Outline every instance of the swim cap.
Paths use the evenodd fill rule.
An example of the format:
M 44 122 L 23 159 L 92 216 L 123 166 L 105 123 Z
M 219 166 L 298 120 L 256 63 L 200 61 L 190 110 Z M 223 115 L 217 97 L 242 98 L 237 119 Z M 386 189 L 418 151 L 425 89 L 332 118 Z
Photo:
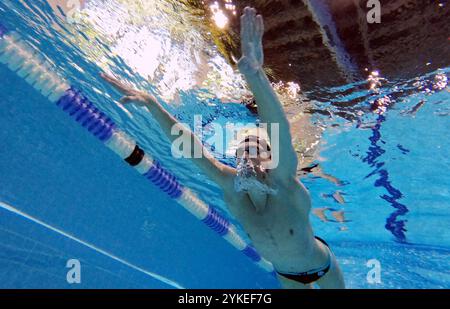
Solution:
M 265 128 L 261 127 L 257 127 L 255 128 L 248 128 L 241 130 L 238 134 L 238 140 L 241 140 L 237 147 L 236 152 L 236 156 L 239 160 L 247 152 L 250 156 L 250 158 L 260 158 L 264 160 L 267 160 L 271 158 L 271 149 L 268 134 Z
M 259 157 L 263 159 L 271 159 L 271 150 L 270 146 L 266 140 L 258 136 L 252 135 L 247 135 L 244 140 L 240 142 L 236 150 L 236 157 L 239 159 L 243 157 L 247 152 L 250 156 L 250 158 L 257 158 Z

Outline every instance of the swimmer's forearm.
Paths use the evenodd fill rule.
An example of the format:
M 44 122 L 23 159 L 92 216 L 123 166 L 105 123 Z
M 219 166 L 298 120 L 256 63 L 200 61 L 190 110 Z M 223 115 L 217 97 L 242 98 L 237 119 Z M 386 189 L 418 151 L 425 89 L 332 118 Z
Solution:
M 189 148 L 191 149 L 191 153 L 186 153 L 186 149 L 182 149 L 184 157 L 191 158 L 199 158 L 193 161 L 203 170 L 203 172 L 218 183 L 222 183 L 223 174 L 222 172 L 227 169 L 225 165 L 217 161 L 203 146 L 200 140 L 192 133 L 190 129 L 184 126 L 175 119 L 170 113 L 166 111 L 157 98 L 148 93 L 136 90 L 117 79 L 107 74 L 101 73 L 101 77 L 121 93 L 125 95 L 119 100 L 124 104 L 132 102 L 138 105 L 146 107 L 158 122 L 161 128 L 169 140 L 173 143 L 179 136 L 180 130 L 184 138 L 189 135 Z M 182 146 L 186 146 L 186 141 L 183 141 Z M 195 156 L 198 152 L 201 156 Z
M 150 99 L 145 105 L 154 117 L 158 122 L 161 128 L 169 140 L 173 142 L 181 135 L 177 134 L 172 134 L 172 128 L 180 129 L 176 132 L 182 131 L 183 135 L 189 135 L 192 142 L 193 140 L 193 145 L 191 145 L 192 155 L 194 147 L 201 147 L 196 149 L 202 149 L 203 147 L 202 143 L 198 139 L 192 132 L 190 129 L 183 125 L 174 117 L 162 106 L 160 102 L 156 101 Z M 190 154 L 184 154 L 188 156 Z
M 280 125 L 280 129 L 289 128 L 289 123 L 283 110 L 282 105 L 279 99 L 265 73 L 261 67 L 259 70 L 252 74 L 244 74 L 248 84 L 254 95 L 258 106 L 258 114 L 263 122 L 270 124 L 271 123 L 277 123 Z
M 289 122 L 284 111 L 281 103 L 271 84 L 262 68 L 261 68 L 252 74 L 244 74 L 247 82 L 255 97 L 258 108 L 258 114 L 260 117 L 262 122 L 268 125 L 267 129 L 270 137 L 272 135 L 271 124 L 279 124 L 279 152 L 280 158 L 283 162 L 283 167 L 291 173 L 296 172 L 298 159 L 295 151 L 292 145 L 292 139 Z
M 173 143 L 180 135 L 180 130 L 183 136 L 190 136 L 191 145 L 189 154 L 184 149 L 182 150 L 184 157 L 193 159 L 193 161 L 207 176 L 220 185 L 224 184 L 224 171 L 227 167 L 216 160 L 212 154 L 206 149 L 198 138 L 190 129 L 183 125 L 174 117 L 157 101 L 152 99 L 148 99 L 145 105 L 151 113 L 153 117 L 157 120 L 161 128 L 169 140 Z M 202 155 L 199 157 L 195 155 L 194 148 L 198 150 L 196 151 Z M 172 134 L 173 127 L 175 130 L 176 134 Z

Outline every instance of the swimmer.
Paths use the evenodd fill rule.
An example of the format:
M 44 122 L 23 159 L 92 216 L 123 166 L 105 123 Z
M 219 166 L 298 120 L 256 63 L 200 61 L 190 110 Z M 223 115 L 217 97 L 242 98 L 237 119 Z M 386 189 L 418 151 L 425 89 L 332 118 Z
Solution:
M 284 288 L 311 288 L 315 283 L 321 288 L 345 288 L 343 276 L 336 259 L 327 243 L 314 235 L 309 218 L 311 207 L 311 200 L 308 192 L 296 176 L 298 160 L 292 141 L 289 122 L 284 112 L 281 104 L 262 68 L 263 62 L 262 38 L 263 34 L 263 19 L 254 9 L 246 7 L 241 18 L 241 38 L 242 56 L 238 63 L 239 70 L 244 76 L 258 104 L 261 122 L 268 124 L 267 136 L 271 136 L 271 124 L 279 124 L 279 146 L 278 155 L 280 163 L 275 167 L 267 168 L 273 154 L 270 148 L 270 141 L 260 135 L 247 135 L 239 145 L 236 152 L 237 168 L 233 168 L 218 161 L 203 146 L 198 138 L 187 128 L 179 125 L 184 134 L 190 134 L 194 144 L 190 148 L 193 153 L 195 147 L 201 147 L 204 154 L 201 158 L 190 157 L 201 170 L 222 189 L 225 201 L 231 213 L 240 223 L 249 236 L 258 252 L 273 264 L 280 282 Z M 147 93 L 136 90 L 112 77 L 103 74 L 102 77 L 124 95 L 120 102 L 137 104 L 146 107 L 159 123 L 169 140 L 173 141 L 179 138 L 171 134 L 172 127 L 178 124 L 177 120 L 165 110 L 155 97 Z

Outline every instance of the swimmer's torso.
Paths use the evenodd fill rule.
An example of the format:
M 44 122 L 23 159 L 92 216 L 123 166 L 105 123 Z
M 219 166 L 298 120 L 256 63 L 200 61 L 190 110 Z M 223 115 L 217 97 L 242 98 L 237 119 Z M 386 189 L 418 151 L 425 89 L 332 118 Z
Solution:
M 311 227 L 309 222 L 310 200 L 308 193 L 298 181 L 293 179 L 291 183 L 277 186 L 278 191 L 277 195 L 268 195 L 267 204 L 263 211 L 257 212 L 247 193 L 242 192 L 238 193 L 234 192 L 225 193 L 224 198 L 232 213 L 248 234 L 253 244 L 261 255 L 272 262 L 277 270 L 290 271 L 294 272 L 305 269 L 310 269 L 317 266 L 317 257 L 322 254 L 315 244 Z

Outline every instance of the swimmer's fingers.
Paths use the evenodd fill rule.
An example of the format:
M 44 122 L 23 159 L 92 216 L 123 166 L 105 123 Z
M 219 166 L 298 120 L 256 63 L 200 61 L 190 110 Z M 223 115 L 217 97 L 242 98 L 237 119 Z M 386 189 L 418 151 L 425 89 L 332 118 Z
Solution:
M 262 39 L 264 32 L 264 26 L 263 19 L 261 15 L 257 15 L 255 21 L 255 29 L 254 44 L 254 48 L 256 59 L 260 65 L 262 65 L 264 61 L 264 56 L 263 52 Z
M 158 104 L 158 100 L 152 95 L 148 93 L 139 91 L 134 89 L 130 86 L 126 85 L 117 79 L 101 72 L 100 76 L 118 91 L 125 95 L 118 101 L 123 104 L 131 103 L 135 103 L 142 106 L 150 105 L 154 104 Z
M 249 41 L 253 41 L 255 37 L 257 34 L 257 25 L 256 10 L 252 8 L 247 7 L 244 11 L 243 19 L 243 23 L 246 36 Z
M 255 39 L 257 39 L 259 44 L 262 40 L 262 39 L 264 32 L 264 25 L 263 18 L 261 15 L 257 15 L 256 17 L 255 30 Z
M 244 8 L 244 13 L 241 17 L 241 46 L 243 55 L 248 55 L 251 51 L 250 42 L 251 44 L 251 36 L 249 22 L 248 7 Z
M 126 96 L 122 97 L 119 101 L 120 103 L 125 104 L 130 103 L 136 101 L 137 98 L 134 96 Z
M 253 8 L 248 8 L 247 15 L 247 28 L 249 29 L 249 33 L 252 39 L 253 37 L 254 39 L 256 32 L 256 10 Z
M 126 85 L 117 79 L 104 73 L 101 73 L 100 76 L 107 82 L 117 90 L 122 93 L 125 94 L 130 95 L 134 93 L 136 91 L 130 87 Z
M 256 15 L 256 10 L 250 7 L 246 7 L 242 16 L 241 17 L 241 43 L 242 53 L 243 57 L 247 57 L 252 64 L 252 66 L 261 66 L 264 60 L 262 44 L 262 39 L 264 32 L 264 26 L 263 19 L 261 15 Z M 241 64 L 245 64 L 243 60 Z M 246 66 L 240 65 L 244 68 Z
M 144 105 L 148 102 L 146 100 L 143 96 L 137 95 L 129 95 L 131 96 L 126 96 L 122 97 L 119 101 L 121 104 L 134 103 L 138 104 L 139 105 Z

